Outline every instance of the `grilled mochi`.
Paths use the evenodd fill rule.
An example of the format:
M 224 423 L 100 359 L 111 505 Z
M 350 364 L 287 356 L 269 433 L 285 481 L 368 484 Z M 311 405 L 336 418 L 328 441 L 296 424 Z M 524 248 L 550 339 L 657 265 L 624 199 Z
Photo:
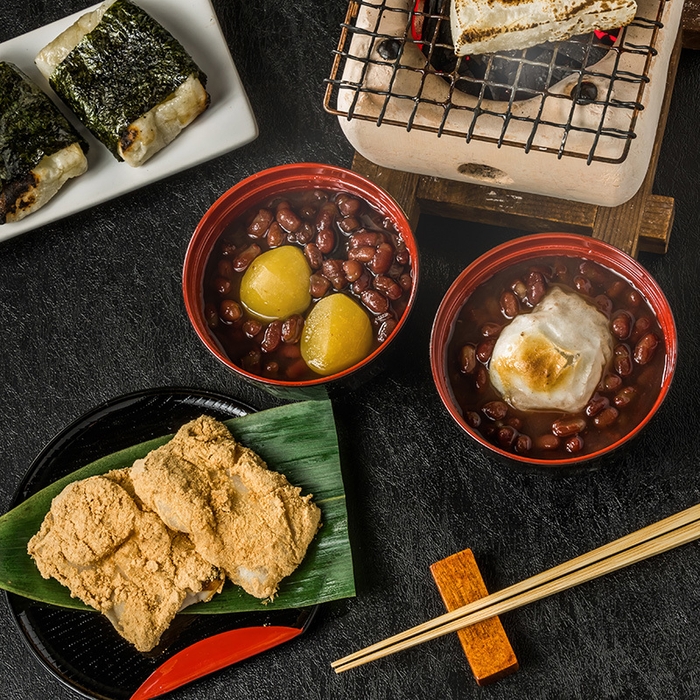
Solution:
M 494 387 L 510 405 L 519 410 L 552 410 L 576 413 L 585 407 L 601 378 L 604 370 L 612 356 L 613 342 L 607 317 L 577 294 L 554 287 L 530 313 L 517 315 L 502 331 L 494 347 L 489 366 L 490 379 Z
M 38 533 L 29 541 L 28 550 L 44 578 L 53 577 L 70 589 L 72 595 L 105 615 L 119 633 L 140 651 L 148 651 L 155 647 L 177 612 L 191 603 L 208 600 L 222 588 L 224 580 L 218 570 L 199 556 L 188 536 L 168 529 L 156 514 L 145 509 L 133 492 L 127 468 L 71 483 L 54 499 Z
M 110 0 L 83 16 L 39 52 L 34 62 L 56 92 L 86 126 L 116 157 L 134 167 L 142 164 L 176 138 L 180 132 L 208 107 L 209 96 L 205 89 L 206 77 L 182 46 L 167 30 L 143 10 L 127 0 Z
M 451 30 L 455 53 L 459 55 L 478 54 L 523 49 L 547 42 L 560 41 L 575 35 L 588 33 L 596 29 L 607 30 L 625 26 L 633 20 L 637 10 L 636 0 L 545 0 L 451 0 Z
M 277 592 L 280 581 L 294 571 L 301 562 L 320 524 L 320 510 L 311 500 L 311 495 L 301 496 L 301 489 L 290 484 L 284 475 L 269 469 L 258 455 L 235 440 L 225 425 L 207 416 L 203 416 L 182 427 L 171 441 L 134 463 L 131 473 L 135 490 L 140 499 L 160 516 L 169 527 L 187 533 L 204 559 L 223 570 L 232 581 L 257 598 L 272 599 Z
M 51 101 L 47 95 L 13 64 L 0 61 L 0 224 L 20 220 L 48 202 L 68 180 L 84 173 L 88 166 L 86 156 L 87 146 L 72 126 Z

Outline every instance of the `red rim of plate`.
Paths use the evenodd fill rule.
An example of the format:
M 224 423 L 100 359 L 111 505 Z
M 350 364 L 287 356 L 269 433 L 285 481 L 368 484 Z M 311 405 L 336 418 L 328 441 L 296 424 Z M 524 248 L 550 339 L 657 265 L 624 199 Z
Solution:
M 194 231 L 185 254 L 182 279 L 184 302 L 189 319 L 200 339 L 213 355 L 228 368 L 253 381 L 271 386 L 290 388 L 302 388 L 327 384 L 344 378 L 367 366 L 390 345 L 406 322 L 415 301 L 419 276 L 419 263 L 416 241 L 406 216 L 399 204 L 384 190 L 370 180 L 355 172 L 341 167 L 316 163 L 294 163 L 273 167 L 254 174 L 237 183 L 219 197 L 204 214 Z M 252 205 L 266 197 L 296 190 L 306 190 L 311 188 L 348 191 L 365 199 L 394 222 L 411 255 L 412 288 L 405 311 L 388 338 L 360 362 L 338 373 L 310 380 L 292 381 L 263 377 L 246 371 L 231 361 L 210 332 L 203 315 L 202 282 L 205 267 L 214 244 L 226 227 Z
M 460 427 L 481 445 L 502 457 L 527 465 L 553 467 L 583 464 L 611 452 L 638 434 L 654 415 L 667 395 L 675 369 L 677 357 L 677 333 L 671 308 L 661 288 L 641 264 L 621 250 L 607 243 L 589 237 L 564 233 L 544 233 L 524 236 L 504 243 L 486 252 L 462 271 L 447 291 L 438 309 L 431 333 L 430 346 L 430 363 L 434 382 L 443 404 Z M 453 331 L 454 323 L 461 309 L 475 289 L 498 272 L 513 264 L 533 258 L 557 255 L 585 258 L 601 263 L 622 276 L 643 295 L 656 315 L 664 335 L 666 354 L 661 386 L 656 400 L 644 418 L 629 433 L 607 446 L 585 455 L 563 459 L 536 459 L 506 451 L 489 442 L 467 424 L 452 394 L 447 377 L 447 347 Z

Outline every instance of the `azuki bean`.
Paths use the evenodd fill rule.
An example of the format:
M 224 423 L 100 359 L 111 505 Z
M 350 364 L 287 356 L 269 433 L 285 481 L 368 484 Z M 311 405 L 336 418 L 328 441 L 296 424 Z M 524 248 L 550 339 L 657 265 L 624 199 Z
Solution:
M 593 419 L 595 424 L 598 428 L 607 428 L 615 422 L 620 412 L 613 406 L 609 406 L 605 409 Z
M 362 274 L 350 285 L 350 289 L 352 289 L 352 293 L 359 295 L 367 289 L 369 289 L 372 279 L 368 271 L 366 270 L 362 270 Z
M 505 402 L 497 400 L 487 402 L 482 408 L 482 412 L 489 418 L 495 421 L 504 419 L 506 416 L 509 408 Z
M 360 294 L 360 298 L 363 304 L 372 312 L 378 314 L 387 312 L 389 309 L 389 301 L 386 296 L 385 296 L 378 291 L 373 289 L 367 289 Z
M 528 303 L 532 306 L 536 306 L 546 294 L 546 283 L 544 275 L 540 272 L 534 271 L 528 275 L 527 282 L 527 297 Z
M 277 221 L 283 229 L 290 233 L 295 233 L 301 228 L 303 221 L 291 208 L 278 209 L 276 216 Z
M 403 295 L 403 290 L 399 284 L 390 277 L 383 275 L 377 275 L 374 280 L 374 287 L 385 295 L 389 300 L 394 301 L 398 300 Z
M 309 285 L 309 290 L 312 297 L 317 299 L 326 295 L 331 287 L 331 281 L 320 273 L 315 273 L 310 276 Z
M 344 216 L 352 216 L 357 215 L 362 207 L 362 204 L 360 200 L 345 193 L 341 193 L 336 198 L 336 203 L 340 212 Z
M 377 340 L 380 342 L 384 342 L 394 330 L 398 322 L 395 318 L 392 317 L 387 319 L 381 323 L 377 332 Z
M 586 422 L 584 418 L 574 416 L 572 417 L 566 417 L 555 420 L 552 425 L 552 433 L 559 437 L 567 437 L 583 431 L 586 427 Z
M 362 274 L 364 270 L 363 265 L 359 262 L 355 260 L 347 260 L 343 262 L 343 269 L 346 279 L 351 283 L 356 281 Z
M 477 345 L 476 350 L 476 356 L 479 361 L 485 364 L 490 360 L 497 338 L 488 338 L 483 341 Z
M 207 324 L 210 328 L 214 328 L 218 327 L 219 323 L 219 316 L 218 312 L 216 308 L 213 304 L 209 303 L 205 305 L 204 310 L 204 314 Z
M 616 312 L 611 321 L 611 329 L 614 336 L 620 340 L 624 340 L 628 339 L 632 331 L 633 319 L 630 313 L 624 310 Z
M 609 406 L 610 402 L 608 398 L 597 393 L 589 400 L 583 412 L 589 417 L 593 417 Z
M 511 290 L 516 296 L 520 301 L 524 301 L 527 296 L 527 287 L 521 279 L 516 279 L 511 285 Z
M 583 438 L 579 435 L 574 435 L 567 440 L 565 444 L 565 449 L 570 453 L 577 453 L 583 450 L 584 444 Z
M 247 319 L 243 324 L 242 328 L 244 333 L 247 337 L 252 339 L 259 334 L 262 330 L 262 324 L 259 320 L 255 319 Z
M 519 306 L 517 298 L 513 292 L 505 291 L 500 298 L 500 305 L 501 311 L 505 317 L 510 319 L 515 317 L 519 311 Z
M 617 374 L 623 377 L 629 376 L 633 370 L 632 357 L 630 349 L 626 344 L 619 344 L 615 346 L 613 353 L 613 366 Z
M 613 404 L 618 408 L 623 408 L 630 404 L 636 395 L 636 389 L 630 386 L 626 386 L 621 389 L 613 398 Z
M 535 444 L 539 449 L 544 450 L 552 451 L 558 449 L 560 445 L 560 439 L 556 436 L 552 434 L 544 434 L 535 438 Z
M 369 246 L 359 246 L 361 247 L 351 248 L 348 251 L 348 258 L 351 260 L 356 260 L 363 263 L 368 263 L 372 261 L 376 253 L 376 248 Z
M 399 277 L 398 281 L 400 285 L 404 291 L 410 291 L 413 286 L 413 281 L 412 277 L 410 273 L 404 273 Z
M 459 358 L 459 368 L 462 373 L 467 374 L 472 374 L 475 370 L 477 365 L 476 360 L 476 349 L 474 345 L 469 343 L 461 347 Z
M 360 226 L 360 222 L 356 217 L 352 216 L 342 218 L 338 223 L 339 228 L 346 233 L 351 233 L 357 230 Z
M 267 243 L 270 248 L 274 248 L 279 246 L 286 240 L 286 233 L 278 223 L 274 220 L 269 229 L 267 235 Z
M 261 208 L 247 228 L 247 232 L 249 236 L 257 238 L 264 236 L 275 217 L 272 211 L 266 208 Z
M 525 454 L 529 453 L 532 448 L 532 439 L 527 435 L 523 434 L 519 434 L 517 438 L 513 447 L 514 451 L 519 454 Z
M 476 371 L 474 383 L 477 391 L 482 391 L 488 387 L 489 383 L 489 377 L 487 369 L 484 365 L 479 365 Z
M 407 265 L 410 261 L 410 254 L 408 250 L 404 249 L 405 250 L 400 250 L 396 252 L 395 259 L 396 263 L 403 266 Z
M 498 429 L 497 438 L 501 447 L 505 449 L 512 448 L 518 436 L 517 430 L 510 426 L 503 426 Z
M 298 314 L 294 314 L 283 321 L 281 329 L 281 337 L 283 342 L 289 344 L 297 343 L 300 339 L 304 324 L 304 320 L 302 316 Z
M 270 323 L 265 330 L 263 339 L 260 345 L 263 352 L 270 353 L 277 349 L 282 340 L 282 321 L 276 320 Z
M 636 363 L 640 365 L 645 365 L 652 359 L 657 347 L 658 347 L 659 341 L 655 333 L 649 332 L 642 337 L 637 343 L 635 347 L 633 356 Z
M 606 291 L 606 294 L 613 299 L 618 298 L 626 288 L 628 284 L 622 280 L 615 280 Z
M 264 369 L 265 373 L 273 376 L 278 374 L 279 370 L 279 365 L 276 361 L 271 361 L 266 363 Z
M 222 320 L 228 323 L 233 323 L 239 320 L 242 316 L 243 312 L 239 304 L 235 300 L 229 299 L 223 299 L 220 305 L 220 313 Z
M 650 330 L 652 323 L 650 319 L 645 316 L 640 316 L 635 322 L 632 331 L 631 338 L 632 342 L 636 343 L 639 340 Z
M 328 254 L 332 252 L 335 247 L 336 241 L 335 234 L 333 230 L 329 228 L 325 228 L 318 231 L 316 238 L 316 244 L 321 253 Z
M 579 275 L 574 278 L 573 282 L 576 289 L 581 293 L 589 296 L 592 290 L 592 285 L 589 279 L 583 276 Z
M 322 269 L 323 274 L 331 283 L 336 290 L 340 290 L 347 285 L 347 280 L 343 268 L 343 261 L 336 259 L 328 259 L 323 262 Z
M 609 372 L 609 373 L 605 375 L 600 383 L 599 388 L 600 391 L 617 391 L 622 385 L 622 379 L 618 374 L 613 374 Z
M 394 250 L 391 244 L 385 242 L 378 245 L 374 256 L 370 263 L 371 270 L 377 275 L 384 275 L 389 269 L 393 261 L 394 254 Z
M 348 240 L 348 245 L 349 249 L 364 247 L 368 247 L 375 248 L 382 241 L 381 237 L 377 232 L 369 231 L 362 229 L 351 236 Z
M 605 276 L 602 269 L 596 264 L 590 261 L 585 261 L 580 264 L 579 269 L 582 276 L 586 277 L 594 283 L 599 284 L 605 280 Z
M 233 263 L 233 267 L 236 272 L 242 272 L 246 270 L 250 264 L 261 252 L 261 248 L 256 244 L 251 244 L 234 258 Z
M 224 277 L 216 277 L 214 281 L 214 287 L 218 294 L 222 295 L 226 295 L 231 291 L 232 285 L 231 280 Z
M 522 421 L 519 417 L 511 416 L 506 420 L 506 424 L 509 425 L 519 431 L 522 427 Z
M 465 413 L 464 417 L 468 425 L 473 428 L 476 429 L 480 427 L 482 421 L 481 417 L 477 412 L 473 411 L 469 411 Z
M 312 270 L 317 270 L 321 268 L 323 264 L 323 255 L 316 244 L 312 242 L 305 244 L 304 253 L 306 258 Z

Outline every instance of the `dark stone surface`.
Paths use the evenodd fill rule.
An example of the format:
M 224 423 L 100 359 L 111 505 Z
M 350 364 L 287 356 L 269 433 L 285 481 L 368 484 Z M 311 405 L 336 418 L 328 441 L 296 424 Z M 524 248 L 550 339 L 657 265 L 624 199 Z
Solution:
M 399 344 L 395 364 L 370 384 L 334 400 L 342 445 L 358 585 L 358 598 L 325 607 L 309 636 L 174 693 L 183 699 L 228 698 L 529 698 L 700 698 L 700 550 L 693 544 L 504 616 L 503 621 L 522 666 L 517 674 L 487 689 L 476 687 L 455 638 L 444 638 L 341 676 L 330 671 L 331 660 L 443 611 L 428 569 L 430 563 L 465 547 L 473 548 L 489 589 L 499 589 L 697 502 L 700 354 L 698 148 L 700 53 L 683 52 L 658 174 L 656 192 L 676 197 L 677 217 L 668 255 L 640 257 L 665 290 L 676 315 L 681 342 L 677 376 L 667 401 L 646 431 L 601 471 L 560 479 L 516 473 L 477 453 L 448 417 L 432 384 L 428 361 L 428 340 L 432 319 L 442 295 L 459 271 L 479 253 L 519 232 L 425 217 L 418 231 L 424 272 L 417 307 Z M 342 0 L 214 2 L 260 126 L 260 137 L 248 146 L 164 181 L 0 245 L 0 474 L 0 511 L 4 512 L 31 461 L 56 432 L 101 401 L 142 388 L 180 385 L 223 392 L 261 409 L 277 400 L 235 379 L 207 353 L 188 324 L 180 291 L 181 264 L 189 237 L 201 215 L 221 192 L 251 173 L 282 162 L 317 161 L 349 166 L 353 154 L 335 119 L 322 110 L 323 90 L 346 5 Z M 4 603 L 0 607 L 0 699 L 70 699 L 78 696 L 46 672 L 26 650 Z M 2 0 L 1 42 L 87 6 L 82 0 Z

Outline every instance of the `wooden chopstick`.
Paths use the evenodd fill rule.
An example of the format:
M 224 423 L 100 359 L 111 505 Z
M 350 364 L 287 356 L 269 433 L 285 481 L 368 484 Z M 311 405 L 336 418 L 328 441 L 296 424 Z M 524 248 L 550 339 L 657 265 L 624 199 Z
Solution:
M 360 650 L 332 663 L 332 667 L 339 673 L 463 628 L 567 589 L 700 538 L 700 504 L 627 535 L 612 542 L 481 599 Z

